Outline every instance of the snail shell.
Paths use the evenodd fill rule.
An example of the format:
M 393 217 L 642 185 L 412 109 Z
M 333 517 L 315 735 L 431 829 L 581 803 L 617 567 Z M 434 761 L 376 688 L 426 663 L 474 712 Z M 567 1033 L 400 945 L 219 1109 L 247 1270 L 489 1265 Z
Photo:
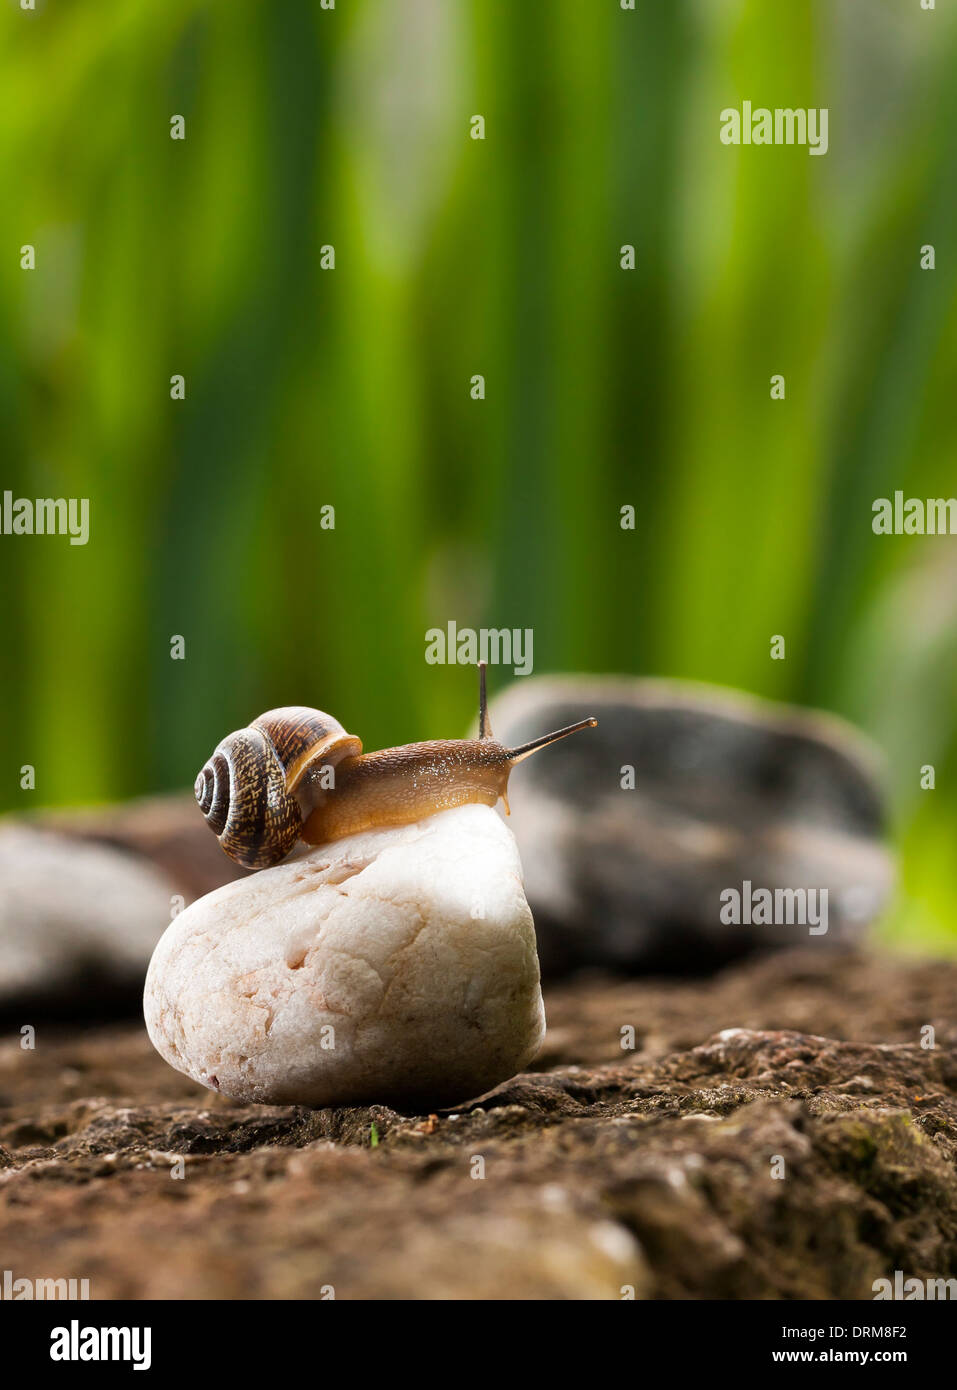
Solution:
M 298 839 L 308 807 L 301 793 L 310 771 L 319 764 L 333 767 L 342 759 L 360 754 L 363 745 L 333 717 L 321 711 L 293 705 L 268 711 L 248 726 L 223 738 L 195 781 L 196 800 L 225 852 L 245 868 L 257 869 L 277 864 L 288 854 Z

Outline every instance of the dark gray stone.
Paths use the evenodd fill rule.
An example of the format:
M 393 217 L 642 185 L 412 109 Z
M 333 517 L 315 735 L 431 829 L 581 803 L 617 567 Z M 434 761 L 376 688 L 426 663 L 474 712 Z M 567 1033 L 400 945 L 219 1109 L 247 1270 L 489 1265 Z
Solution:
M 812 942 L 822 948 L 856 941 L 883 908 L 893 883 L 893 862 L 882 840 L 884 819 L 877 754 L 860 734 L 835 717 L 773 704 L 730 691 L 678 682 L 590 677 L 541 677 L 517 681 L 494 701 L 490 712 L 495 736 L 510 746 L 593 714 L 600 724 L 534 756 L 517 768 L 510 781 L 511 826 L 518 840 L 544 969 L 552 974 L 588 966 L 702 974 L 751 951 Z M 828 889 L 827 933 L 810 936 L 807 926 L 721 923 L 721 892 L 747 882 L 757 889 Z M 624 765 L 635 767 L 636 790 L 621 789 Z

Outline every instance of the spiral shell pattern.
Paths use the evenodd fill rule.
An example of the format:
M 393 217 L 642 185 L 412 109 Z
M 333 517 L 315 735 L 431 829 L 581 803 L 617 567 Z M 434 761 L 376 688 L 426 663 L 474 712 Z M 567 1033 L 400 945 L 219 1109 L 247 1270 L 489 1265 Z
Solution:
M 318 762 L 330 765 L 361 752 L 361 742 L 326 713 L 304 707 L 285 707 L 264 713 L 248 727 L 224 737 L 198 775 L 194 787 L 197 802 L 226 854 L 245 868 L 259 869 L 279 863 L 295 845 L 309 806 L 304 794 L 308 770 Z

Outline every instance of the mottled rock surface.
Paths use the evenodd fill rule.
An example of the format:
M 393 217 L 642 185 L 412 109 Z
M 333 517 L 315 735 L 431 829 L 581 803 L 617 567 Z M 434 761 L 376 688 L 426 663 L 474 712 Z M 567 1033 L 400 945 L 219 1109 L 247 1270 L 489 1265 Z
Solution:
M 511 826 L 519 845 L 545 973 L 556 974 L 595 964 L 617 970 L 701 973 L 753 952 L 799 945 L 803 928 L 793 922 L 723 921 L 721 893 L 728 889 L 828 891 L 827 931 L 819 939 L 838 947 L 857 943 L 881 911 L 893 886 L 893 862 L 882 836 L 884 813 L 878 754 L 864 736 L 836 717 L 767 702 L 735 691 L 678 681 L 570 676 L 531 678 L 513 683 L 491 703 L 492 726 L 498 738 L 511 747 L 592 714 L 599 725 L 518 766 L 510 782 Z
M 933 1279 L 957 1273 L 957 963 L 889 960 L 821 950 L 815 945 L 728 969 L 711 982 L 581 980 L 546 990 L 549 1033 L 534 1070 L 517 1077 L 480 1102 L 432 1116 L 403 1116 L 381 1106 L 331 1110 L 234 1105 L 172 1071 L 153 1051 L 141 1026 L 37 1033 L 36 1051 L 22 1051 L 14 1028 L 0 1045 L 0 1243 L 4 1265 L 23 1277 L 90 1277 L 94 1297 L 318 1297 L 332 1287 L 337 1298 L 620 1298 L 623 1288 L 645 1298 L 871 1298 L 874 1279 L 900 1271 Z M 935 1050 L 920 1047 L 925 1026 L 935 1028 Z M 634 1027 L 635 1049 L 622 1051 L 622 1030 Z
M 226 1096 L 245 1101 L 325 1106 L 372 1101 L 431 1107 L 471 1099 L 512 1076 L 535 1058 L 545 1035 L 539 965 L 514 837 L 488 806 L 464 805 L 414 823 L 345 837 L 207 894 L 174 920 L 155 949 L 146 980 L 143 1009 L 150 1039 L 170 1065 Z

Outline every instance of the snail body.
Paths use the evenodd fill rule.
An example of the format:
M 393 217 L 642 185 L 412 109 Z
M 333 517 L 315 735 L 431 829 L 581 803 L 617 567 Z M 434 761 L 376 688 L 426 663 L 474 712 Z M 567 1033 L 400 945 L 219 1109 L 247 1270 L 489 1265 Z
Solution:
M 596 723 L 592 717 L 515 748 L 506 748 L 493 737 L 488 719 L 484 663 L 480 664 L 479 734 L 477 738 L 437 740 L 409 744 L 365 754 L 360 741 L 327 713 L 298 706 L 273 709 L 222 741 L 196 779 L 195 792 L 199 804 L 226 854 L 245 867 L 259 869 L 280 863 L 300 838 L 314 846 L 366 831 L 409 824 L 442 811 L 472 803 L 493 807 L 502 797 L 508 810 L 507 785 L 512 768 L 536 750 Z

